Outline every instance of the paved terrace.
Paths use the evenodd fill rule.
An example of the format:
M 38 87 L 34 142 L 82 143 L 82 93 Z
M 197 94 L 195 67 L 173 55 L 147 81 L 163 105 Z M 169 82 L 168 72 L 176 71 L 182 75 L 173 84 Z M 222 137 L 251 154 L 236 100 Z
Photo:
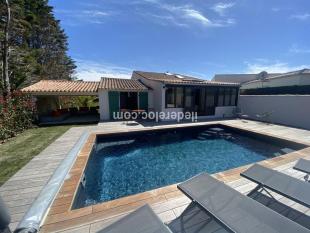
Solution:
M 146 203 L 150 203 L 155 212 L 176 232 L 182 232 L 181 225 L 188 232 L 226 232 L 219 225 L 212 220 L 186 197 L 177 189 L 174 184 L 157 190 L 124 198 L 108 208 L 104 203 L 96 207 L 84 208 L 84 211 L 49 213 L 43 225 L 42 232 L 95 232 L 110 224 L 134 209 Z M 111 122 L 109 123 L 102 123 L 95 127 L 77 127 L 69 130 L 33 159 L 0 188 L 0 194 L 6 202 L 12 215 L 11 229 L 15 229 L 16 226 L 60 163 L 84 131 L 119 132 L 125 132 L 133 129 L 173 127 L 181 125 L 170 124 L 154 125 L 150 123 L 143 125 L 136 124 L 126 125 L 119 122 Z M 308 148 L 282 156 L 261 162 L 264 165 L 275 169 L 300 179 L 305 175 L 303 173 L 293 170 L 292 167 L 299 158 L 310 159 L 310 131 L 246 120 L 227 120 L 223 121 L 215 121 L 194 123 L 203 125 L 218 123 L 283 138 L 301 143 L 308 144 Z M 254 198 L 281 213 L 305 226 L 310 228 L 310 210 L 292 201 L 273 193 L 276 200 L 272 199 L 262 193 L 255 193 Z M 239 176 L 240 172 L 244 170 L 247 166 L 216 174 L 216 177 L 242 193 L 246 194 L 255 187 L 255 184 Z M 193 123 L 183 123 L 188 125 Z

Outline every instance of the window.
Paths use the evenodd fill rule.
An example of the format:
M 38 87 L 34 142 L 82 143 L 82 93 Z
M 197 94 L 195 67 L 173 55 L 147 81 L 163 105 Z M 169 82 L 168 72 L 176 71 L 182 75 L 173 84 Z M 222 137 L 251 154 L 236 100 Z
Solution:
M 168 87 L 166 90 L 166 108 L 183 108 L 184 106 L 184 88 L 182 87 Z
M 237 93 L 237 89 L 235 88 L 233 90 L 232 88 L 231 97 L 230 105 L 232 106 L 236 106 L 236 101 Z
M 184 107 L 190 109 L 192 108 L 194 98 L 193 97 L 193 93 L 192 88 L 185 88 L 185 96 Z
M 173 88 L 167 88 L 166 91 L 166 108 L 174 108 L 175 106 L 175 89 Z
M 225 89 L 223 88 L 219 88 L 218 99 L 218 106 L 224 106 L 224 101 L 225 91 L 224 93 Z
M 236 106 L 236 102 L 237 98 L 238 90 L 237 88 L 219 88 L 218 95 L 218 101 L 217 106 Z
M 176 89 L 175 87 L 176 103 L 176 108 L 183 108 L 184 104 L 183 106 L 184 89 L 181 87 L 177 87 Z
M 224 106 L 230 106 L 230 102 L 231 92 L 231 88 L 225 88 L 225 95 Z
M 206 115 L 215 115 L 216 99 L 216 90 L 217 92 L 216 88 L 210 87 L 209 86 L 206 90 Z
M 237 98 L 238 92 L 238 88 L 228 87 L 219 87 L 221 88 L 213 87 L 207 87 L 209 88 L 201 87 L 166 87 L 166 108 L 181 108 L 194 109 L 205 112 L 207 108 L 213 105 L 220 106 L 235 106 Z

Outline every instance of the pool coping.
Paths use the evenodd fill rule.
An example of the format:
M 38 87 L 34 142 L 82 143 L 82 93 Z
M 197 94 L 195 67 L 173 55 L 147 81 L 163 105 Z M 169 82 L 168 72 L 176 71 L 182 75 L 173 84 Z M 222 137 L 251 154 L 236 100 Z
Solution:
M 175 184 L 113 200 L 73 210 L 71 208 L 83 174 L 85 170 L 88 160 L 96 140 L 97 135 L 110 135 L 128 132 L 142 132 L 153 131 L 154 129 L 185 128 L 194 126 L 192 124 L 179 126 L 171 125 L 160 126 L 151 128 L 138 129 L 134 129 L 123 131 L 99 131 L 90 133 L 90 134 L 82 148 L 79 152 L 73 165 L 67 177 L 61 187 L 48 212 L 42 227 L 42 232 L 50 232 L 56 229 L 61 230 L 78 225 L 86 224 L 97 219 L 108 219 L 129 212 L 146 203 L 151 204 L 163 202 L 163 200 L 174 197 L 181 194 L 177 188 L 177 184 Z M 296 160 L 296 159 L 308 156 L 310 152 L 310 143 L 297 139 L 292 140 L 291 138 L 275 135 L 271 133 L 257 131 L 252 129 L 251 130 L 238 126 L 233 126 L 224 122 L 210 122 L 195 124 L 195 126 L 203 126 L 210 125 L 223 126 L 271 137 L 305 145 L 306 148 L 273 158 L 264 160 L 258 163 L 268 167 L 273 168 Z M 246 165 L 214 174 L 212 175 L 223 182 L 228 182 L 236 180 L 240 178 L 239 174 L 253 164 Z

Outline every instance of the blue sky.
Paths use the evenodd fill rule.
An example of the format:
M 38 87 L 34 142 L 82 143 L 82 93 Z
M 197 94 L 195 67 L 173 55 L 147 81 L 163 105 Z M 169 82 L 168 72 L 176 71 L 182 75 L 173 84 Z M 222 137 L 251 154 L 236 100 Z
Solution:
M 283 72 L 310 67 L 310 0 L 234 0 L 230 1 L 212 0 L 195 0 L 191 1 L 175 0 L 171 1 L 157 0 L 64 0 L 50 0 L 57 19 L 61 20 L 61 24 L 69 38 L 69 53 L 77 62 L 77 77 L 86 80 L 99 80 L 100 76 L 130 77 L 132 70 L 156 71 L 186 74 L 207 79 L 211 79 L 215 73 L 255 73 L 265 70 L 269 72 Z

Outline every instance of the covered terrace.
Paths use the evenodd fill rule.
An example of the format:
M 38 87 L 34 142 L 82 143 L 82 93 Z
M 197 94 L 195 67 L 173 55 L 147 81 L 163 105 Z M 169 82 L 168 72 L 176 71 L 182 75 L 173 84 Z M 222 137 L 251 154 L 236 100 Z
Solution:
M 22 90 L 23 93 L 32 95 L 36 102 L 37 108 L 37 118 L 40 125 L 71 124 L 98 123 L 100 118 L 98 111 L 99 107 L 98 96 L 98 92 L 99 82 L 76 81 L 60 80 L 42 80 L 34 84 L 23 89 Z

